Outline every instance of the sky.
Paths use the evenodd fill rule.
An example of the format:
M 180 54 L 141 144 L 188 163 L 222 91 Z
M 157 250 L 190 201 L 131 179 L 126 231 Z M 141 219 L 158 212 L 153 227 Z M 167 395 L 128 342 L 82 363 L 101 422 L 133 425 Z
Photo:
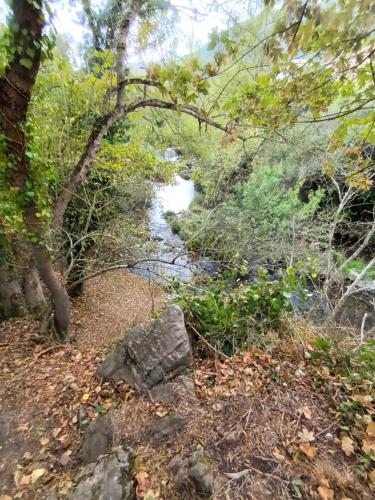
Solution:
M 209 33 L 216 28 L 220 30 L 227 28 L 229 15 L 232 23 L 234 17 L 241 20 L 248 16 L 248 6 L 257 4 L 257 0 L 211 0 L 171 0 L 171 3 L 178 9 L 178 17 L 172 20 L 174 35 L 173 40 L 167 45 L 146 51 L 142 56 L 143 63 L 162 58 L 162 51 L 168 51 L 172 45 L 176 55 L 182 55 L 190 53 L 206 43 L 209 38 Z M 53 22 L 57 32 L 67 36 L 76 53 L 85 33 L 85 29 L 82 25 L 80 15 L 82 11 L 80 0 L 50 0 L 49 4 L 54 13 Z M 0 20 L 5 20 L 6 0 L 0 0 Z M 130 55 L 130 62 L 139 62 L 139 53 Z M 92 0 L 93 5 L 100 5 L 104 0 Z M 218 4 L 213 8 L 213 3 Z M 200 13 L 194 15 L 194 11 Z

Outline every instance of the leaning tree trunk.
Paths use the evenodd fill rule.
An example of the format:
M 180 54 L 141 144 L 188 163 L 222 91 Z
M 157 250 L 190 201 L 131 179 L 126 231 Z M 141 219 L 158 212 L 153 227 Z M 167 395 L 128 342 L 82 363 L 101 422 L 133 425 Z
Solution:
M 8 161 L 12 166 L 9 175 L 10 188 L 24 195 L 28 191 L 27 184 L 33 184 L 32 176 L 27 149 L 27 138 L 25 132 L 25 125 L 33 87 L 39 70 L 41 58 L 42 34 L 44 25 L 43 8 L 43 0 L 12 0 L 11 5 L 13 13 L 13 19 L 10 25 L 13 43 L 13 57 L 8 66 L 4 76 L 0 78 L 0 129 L 6 140 L 7 149 L 5 153 Z M 67 293 L 53 269 L 51 258 L 43 242 L 43 229 L 41 221 L 36 215 L 38 211 L 34 200 L 24 196 L 20 207 L 23 213 L 25 226 L 33 242 L 31 249 L 39 275 L 51 294 L 55 311 L 55 326 L 58 333 L 66 333 L 68 329 L 70 316 L 70 306 L 69 297 Z

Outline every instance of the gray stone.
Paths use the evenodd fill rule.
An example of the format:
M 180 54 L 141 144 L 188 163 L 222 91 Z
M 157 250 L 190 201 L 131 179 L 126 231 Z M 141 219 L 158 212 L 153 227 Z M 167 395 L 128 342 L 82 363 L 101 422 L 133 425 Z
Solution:
M 194 484 L 196 491 L 199 496 L 205 497 L 209 497 L 213 495 L 214 491 L 214 475 L 210 463 L 204 453 L 202 447 L 198 447 L 198 449 L 189 459 L 189 468 L 188 475 Z
M 196 399 L 195 388 L 193 380 L 186 377 L 181 376 L 176 378 L 171 382 L 155 386 L 150 392 L 151 396 L 155 401 L 168 404 L 176 402 L 183 398 L 192 399 Z
M 84 464 L 88 464 L 96 461 L 99 456 L 109 453 L 111 451 L 113 440 L 113 425 L 111 412 L 106 414 L 100 415 L 93 420 L 88 426 L 83 436 L 81 450 L 81 459 Z
M 80 470 L 75 480 L 75 485 L 69 497 L 70 500 L 134 500 L 135 494 L 133 480 L 133 472 L 134 454 L 132 450 L 125 450 L 121 447 L 116 447 L 111 453 L 101 457 L 96 463 L 92 463 L 87 465 Z
M 111 379 L 115 381 L 124 381 L 139 391 L 144 392 L 161 382 L 168 380 L 185 370 L 192 360 L 192 353 L 189 338 L 185 326 L 183 312 L 177 305 L 169 305 L 157 320 L 149 324 L 136 327 L 130 330 L 126 337 L 120 342 L 102 363 L 98 370 L 98 376 L 105 379 Z
M 176 432 L 186 425 L 187 421 L 187 417 L 177 416 L 166 416 L 168 417 L 159 418 L 153 421 L 150 429 L 155 438 L 161 440 L 166 438 L 170 435 Z

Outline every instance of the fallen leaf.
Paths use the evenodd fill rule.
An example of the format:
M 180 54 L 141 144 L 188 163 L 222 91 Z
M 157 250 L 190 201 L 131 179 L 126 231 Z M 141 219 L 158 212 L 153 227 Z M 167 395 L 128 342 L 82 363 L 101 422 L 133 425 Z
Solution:
M 0 495 L 0 500 L 12 500 L 12 498 L 10 496 L 6 495 Z
M 45 437 L 40 440 L 40 444 L 43 446 L 46 446 L 49 442 L 49 438 L 47 437 Z
M 312 417 L 310 408 L 309 407 L 305 405 L 304 407 L 303 405 L 302 412 L 306 419 L 311 420 Z
M 155 414 L 160 417 L 165 417 L 168 413 L 168 411 L 164 409 L 160 409 L 156 411 Z
M 366 431 L 369 436 L 375 437 L 375 422 L 373 421 L 368 424 Z
M 57 428 L 53 429 L 52 434 L 55 439 L 58 435 L 59 435 L 62 430 L 61 426 L 60 428 Z
M 320 486 L 318 488 L 318 493 L 320 496 L 322 500 L 334 500 L 334 492 L 330 487 L 328 480 L 324 479 L 323 478 L 320 482 Z
M 59 463 L 64 466 L 66 466 L 70 461 L 71 460 L 69 455 L 71 454 L 67 452 L 64 452 L 59 459 Z
M 85 393 L 84 395 L 83 393 L 82 400 L 83 402 L 87 401 L 89 399 L 90 395 L 90 393 Z
M 278 448 L 274 448 L 274 449 L 272 453 L 274 457 L 278 460 L 283 461 L 285 460 L 285 457 Z
M 62 483 L 60 484 L 59 489 L 59 493 L 64 496 L 66 496 L 73 485 L 73 483 L 70 479 L 66 480 Z
M 135 476 L 137 483 L 136 492 L 137 498 L 144 498 L 146 494 L 149 490 L 150 482 L 148 473 L 144 471 L 139 471 Z
M 38 469 L 36 469 L 32 471 L 31 476 L 31 483 L 33 484 L 41 477 L 45 474 L 46 470 L 42 468 Z
M 362 446 L 362 450 L 367 454 L 373 452 L 375 452 L 375 439 L 363 439 Z
M 314 433 L 311 431 L 309 431 L 304 427 L 302 431 L 298 433 L 298 435 L 304 443 L 306 443 L 314 441 L 315 439 Z
M 30 484 L 31 479 L 31 475 L 23 475 L 20 480 L 19 483 L 21 485 L 26 485 Z
M 347 457 L 354 453 L 354 447 L 353 440 L 348 436 L 344 436 L 341 440 L 341 447 Z
M 317 448 L 309 445 L 307 444 L 301 444 L 299 448 L 307 457 L 313 460 L 316 456 L 317 452 Z
M 375 483 L 375 469 L 374 468 L 371 472 L 370 471 L 368 475 L 369 477 L 369 478 L 374 485 Z

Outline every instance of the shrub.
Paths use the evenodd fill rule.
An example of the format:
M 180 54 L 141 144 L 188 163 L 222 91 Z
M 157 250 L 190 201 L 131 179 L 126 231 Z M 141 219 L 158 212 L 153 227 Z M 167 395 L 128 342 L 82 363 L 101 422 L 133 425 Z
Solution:
M 233 279 L 225 279 L 209 283 L 206 289 L 198 289 L 189 284 L 178 285 L 177 294 L 177 301 L 183 309 L 188 322 L 219 349 L 228 354 L 233 354 L 252 342 L 263 342 L 261 334 L 267 330 L 277 326 L 284 312 L 291 312 L 292 308 L 289 300 L 291 292 L 303 289 L 304 277 L 299 277 L 295 268 L 288 268 L 279 280 L 272 280 L 266 271 L 260 271 L 256 282 L 246 285 L 233 284 Z

